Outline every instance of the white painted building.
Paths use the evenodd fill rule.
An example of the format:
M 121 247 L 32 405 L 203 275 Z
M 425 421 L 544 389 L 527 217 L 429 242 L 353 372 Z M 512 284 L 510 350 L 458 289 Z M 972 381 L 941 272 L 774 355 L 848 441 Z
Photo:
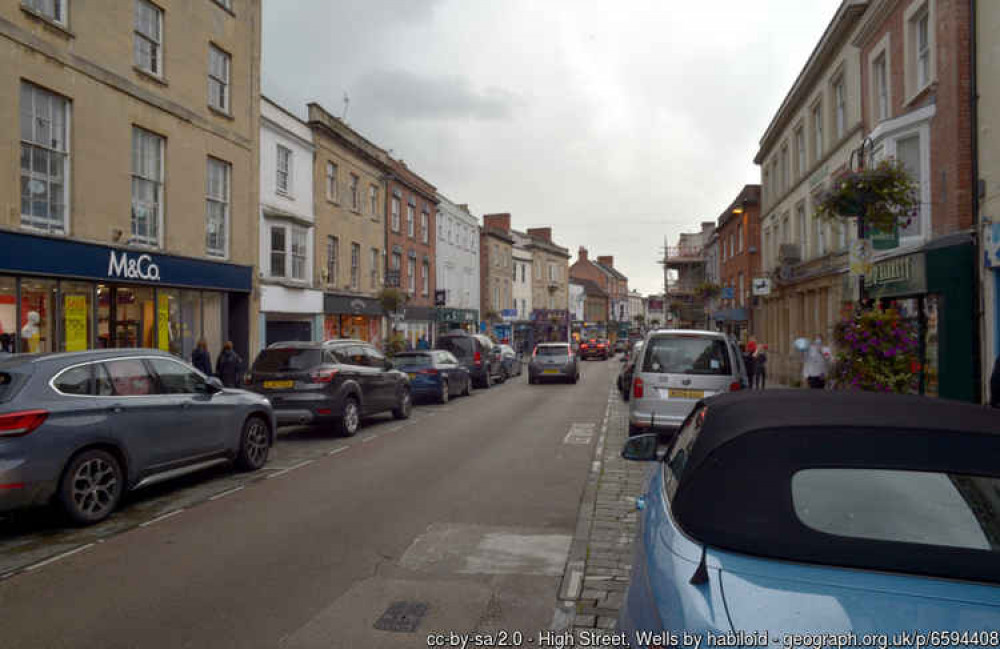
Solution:
M 260 346 L 286 340 L 320 340 L 323 335 L 323 292 L 317 289 L 314 279 L 314 235 L 313 183 L 314 149 L 310 127 L 267 98 L 261 97 L 260 153 L 260 257 L 259 268 L 261 288 L 259 324 Z
M 585 313 L 585 300 L 586 298 L 584 286 L 571 279 L 568 286 L 569 292 L 569 309 L 571 322 L 582 322 L 586 320 Z
M 533 254 L 529 246 L 531 238 L 519 232 L 511 231 L 514 241 L 512 252 L 513 266 L 513 272 L 512 294 L 513 306 L 517 311 L 516 321 L 530 321 L 533 307 Z
M 636 316 L 641 316 L 645 317 L 644 299 L 640 292 L 633 290 L 628 293 L 626 313 L 630 327 L 637 327 Z
M 436 290 L 445 292 L 445 306 L 438 308 L 438 325 L 440 329 L 462 328 L 474 331 L 479 321 L 480 290 L 479 227 L 478 219 L 470 213 L 467 205 L 458 205 L 438 193 L 437 236 L 435 253 L 436 261 Z

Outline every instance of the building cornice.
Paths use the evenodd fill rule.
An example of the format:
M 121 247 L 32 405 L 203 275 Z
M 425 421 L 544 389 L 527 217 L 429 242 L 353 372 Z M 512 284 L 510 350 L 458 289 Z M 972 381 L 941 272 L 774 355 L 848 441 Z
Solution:
M 881 34 L 881 28 L 887 19 L 899 4 L 899 0 L 873 0 L 867 13 L 859 29 L 851 43 L 855 47 L 862 48 L 874 40 L 874 37 Z

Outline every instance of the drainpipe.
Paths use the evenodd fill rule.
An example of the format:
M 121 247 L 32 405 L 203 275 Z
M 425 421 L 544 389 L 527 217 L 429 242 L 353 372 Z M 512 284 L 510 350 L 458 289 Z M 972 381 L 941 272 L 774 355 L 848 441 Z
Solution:
M 975 365 L 975 400 L 980 403 L 984 402 L 983 387 L 984 363 L 992 360 L 983 358 L 983 349 L 989 349 L 985 336 L 990 335 L 985 330 L 985 307 L 984 282 L 986 270 L 983 262 L 985 249 L 980 210 L 980 190 L 978 148 L 978 94 L 977 71 L 977 20 L 978 0 L 970 0 L 970 92 L 972 167 L 973 227 L 976 247 L 976 256 L 974 280 L 976 289 L 976 324 L 979 334 L 973 338 L 974 357 L 980 360 Z

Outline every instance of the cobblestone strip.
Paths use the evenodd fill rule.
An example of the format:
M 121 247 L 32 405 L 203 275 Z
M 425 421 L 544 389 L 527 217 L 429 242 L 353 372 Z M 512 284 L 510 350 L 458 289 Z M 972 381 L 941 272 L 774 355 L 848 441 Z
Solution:
M 572 616 L 567 622 L 574 632 L 611 631 L 615 625 L 631 572 L 632 547 L 637 525 L 636 497 L 640 491 L 649 464 L 625 461 L 620 454 L 627 435 L 628 404 L 623 402 L 612 383 L 609 394 L 609 407 L 595 454 L 592 476 L 593 496 L 585 494 L 573 546 L 582 549 L 582 580 L 574 598 L 565 588 L 568 578 L 564 578 L 563 602 L 572 604 Z M 568 564 L 567 575 L 581 568 L 571 552 L 571 560 Z

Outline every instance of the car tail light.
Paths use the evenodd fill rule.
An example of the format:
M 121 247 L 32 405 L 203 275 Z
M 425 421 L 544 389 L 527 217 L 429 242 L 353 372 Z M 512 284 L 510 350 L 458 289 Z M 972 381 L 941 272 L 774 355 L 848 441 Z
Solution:
M 244 374 L 243 381 L 244 385 L 252 385 L 253 381 L 253 374 L 248 372 Z
M 474 355 L 474 363 L 477 365 L 481 365 L 482 361 L 482 357 L 481 352 L 477 351 L 476 351 Z
M 741 390 L 742 386 L 741 382 L 737 381 L 735 381 L 730 384 L 730 391 L 737 391 Z
M 436 369 L 431 368 L 433 369 L 428 369 L 422 370 L 418 373 L 423 374 L 432 375 L 436 375 L 440 372 Z
M 45 410 L 29 410 L 0 415 L 0 437 L 17 437 L 29 434 L 41 425 L 47 417 L 49 413 Z
M 338 372 L 336 369 L 327 369 L 323 370 L 318 370 L 310 374 L 310 379 L 311 383 L 331 383 Z
M 644 383 L 640 377 L 635 377 L 633 383 L 633 398 L 641 399 L 644 395 Z
M 586 348 L 587 350 L 588 346 L 586 343 L 584 343 L 580 345 L 580 348 L 585 350 Z
M 538 353 L 538 351 L 537 346 L 535 349 L 534 347 L 532 354 L 532 358 L 536 358 Z

